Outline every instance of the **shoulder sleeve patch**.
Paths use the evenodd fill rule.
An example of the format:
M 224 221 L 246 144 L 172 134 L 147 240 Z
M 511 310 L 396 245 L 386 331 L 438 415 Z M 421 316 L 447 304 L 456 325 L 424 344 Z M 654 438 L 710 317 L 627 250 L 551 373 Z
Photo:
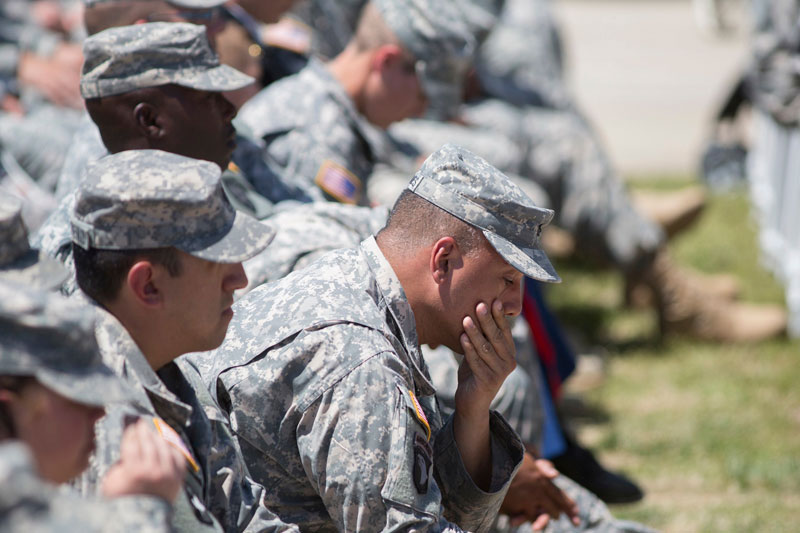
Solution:
M 422 407 L 413 392 L 410 389 L 406 391 L 407 395 L 407 404 L 414 414 L 416 418 L 426 430 L 426 436 L 428 441 L 431 439 L 431 431 L 429 423 Z
M 163 439 L 182 453 L 195 472 L 200 470 L 199 466 L 186 445 L 176 431 L 160 418 L 154 417 L 152 420 L 159 434 Z
M 362 185 L 361 181 L 358 177 L 343 166 L 327 158 L 320 167 L 314 180 L 315 184 L 319 187 L 326 193 L 340 202 L 348 204 L 356 204 L 361 196 Z

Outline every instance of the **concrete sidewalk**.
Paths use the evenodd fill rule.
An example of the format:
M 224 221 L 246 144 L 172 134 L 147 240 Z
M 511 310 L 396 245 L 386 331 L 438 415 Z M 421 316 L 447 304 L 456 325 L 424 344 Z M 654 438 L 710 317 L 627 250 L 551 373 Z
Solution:
M 739 24 L 736 32 L 723 38 L 704 33 L 696 26 L 691 0 L 560 0 L 554 3 L 555 14 L 563 29 L 569 82 L 578 102 L 600 133 L 618 168 L 626 177 L 670 173 L 696 173 L 711 119 L 731 86 L 746 65 L 748 54 L 748 35 L 744 20 L 746 7 L 738 0 L 734 0 L 733 20 Z

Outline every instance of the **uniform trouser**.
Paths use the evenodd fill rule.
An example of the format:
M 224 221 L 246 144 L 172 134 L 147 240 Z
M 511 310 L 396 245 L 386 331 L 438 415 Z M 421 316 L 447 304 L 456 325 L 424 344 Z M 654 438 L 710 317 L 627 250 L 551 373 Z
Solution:
M 789 330 L 793 336 L 800 336 L 800 209 L 800 127 L 787 127 L 777 122 L 769 115 L 757 110 L 754 117 L 755 129 L 754 142 L 748 158 L 748 178 L 751 197 L 759 227 L 759 240 L 763 261 L 785 285 L 787 305 L 790 313 Z

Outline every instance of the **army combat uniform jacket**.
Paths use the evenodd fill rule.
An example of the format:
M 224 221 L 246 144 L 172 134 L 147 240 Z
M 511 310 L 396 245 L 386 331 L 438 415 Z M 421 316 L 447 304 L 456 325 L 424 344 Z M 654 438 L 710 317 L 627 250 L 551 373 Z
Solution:
M 243 106 L 236 121 L 257 138 L 262 139 L 265 158 L 282 170 L 282 177 L 303 188 L 314 200 L 334 200 L 346 203 L 366 205 L 364 186 L 377 158 L 376 147 L 385 145 L 384 133 L 369 123 L 357 110 L 342 86 L 320 60 L 312 59 L 300 73 L 285 78 L 265 88 Z
M 96 335 L 105 363 L 134 388 L 137 395 L 133 405 L 109 408 L 106 415 L 97 425 L 97 447 L 88 472 L 80 479 L 79 486 L 84 492 L 96 492 L 103 475 L 119 458 L 119 448 L 123 430 L 132 417 L 151 419 L 161 435 L 180 449 L 187 461 L 187 471 L 184 488 L 175 503 L 173 525 L 176 531 L 298 531 L 281 523 L 263 504 L 263 487 L 249 480 L 240 452 L 227 428 L 224 416 L 214 406 L 193 366 L 182 361 L 167 364 L 156 374 L 125 329 L 113 316 L 102 310 L 98 310 Z
M 383 531 L 394 530 L 437 531 L 484 530 L 491 525 L 523 454 L 522 443 L 500 415 L 491 413 L 492 480 L 488 494 L 474 485 L 462 462 L 454 439 L 452 418 L 442 421 L 428 371 L 420 352 L 412 311 L 397 277 L 371 236 L 356 249 L 335 251 L 279 281 L 259 287 L 234 305 L 235 314 L 225 343 L 215 352 L 191 356 L 229 417 L 252 475 L 267 488 L 267 504 L 283 520 L 298 524 L 303 531 Z
M 145 533 L 171 532 L 169 525 L 170 505 L 160 498 L 145 496 L 128 496 L 105 501 L 84 499 L 65 491 L 61 491 L 41 479 L 38 475 L 31 455 L 23 444 L 14 441 L 0 444 L 0 531 L 16 531 L 33 532 L 57 531 L 65 533 L 123 532 L 134 531 Z

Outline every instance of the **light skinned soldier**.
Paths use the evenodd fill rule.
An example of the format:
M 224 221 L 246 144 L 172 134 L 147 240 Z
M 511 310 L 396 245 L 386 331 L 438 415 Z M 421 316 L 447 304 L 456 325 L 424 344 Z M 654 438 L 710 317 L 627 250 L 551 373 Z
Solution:
M 254 477 L 275 488 L 270 504 L 279 516 L 309 529 L 377 531 L 408 527 L 424 530 L 486 530 L 491 525 L 524 453 L 519 440 L 500 416 L 489 412 L 489 403 L 516 362 L 506 316 L 520 313 L 522 272 L 548 281 L 558 279 L 534 240 L 553 213 L 536 207 L 498 171 L 467 151 L 448 145 L 431 157 L 415 177 L 381 233 L 362 242 L 357 249 L 335 251 L 283 279 L 256 289 L 238 301 L 228 340 L 218 351 L 193 356 L 230 420 Z M 465 354 L 467 362 L 461 368 L 456 414 L 445 422 L 440 415 L 420 345 L 425 343 L 445 346 Z
M 168 532 L 171 505 L 182 485 L 184 466 L 181 454 L 142 422 L 126 429 L 121 445 L 120 459 L 109 471 L 103 482 L 102 498 L 83 499 L 67 490 L 55 488 L 78 476 L 87 466 L 95 443 L 94 424 L 103 415 L 106 404 L 128 400 L 127 388 L 101 360 L 93 331 L 93 312 L 56 294 L 20 287 L 18 278 L 13 286 L 5 276 L 0 276 L 0 528 L 6 531 L 70 531 L 101 532 L 121 531 Z M 49 275 L 47 270 L 30 276 L 35 267 L 28 267 L 25 272 L 33 281 Z
M 422 0 L 377 0 L 365 6 L 357 32 L 346 49 L 326 65 L 314 59 L 297 75 L 287 77 L 265 88 L 242 107 L 239 122 L 263 142 L 264 157 L 282 170 L 286 180 L 302 185 L 313 198 L 366 204 L 365 183 L 376 161 L 388 157 L 382 153 L 391 150 L 382 130 L 394 122 L 424 112 L 430 93 L 442 90 L 443 83 L 435 76 L 446 69 L 448 60 L 468 55 L 472 49 L 472 41 L 462 26 L 459 13 L 449 1 L 432 3 Z
M 109 29 L 87 39 L 83 46 L 86 58 L 82 80 L 87 109 L 111 153 L 132 149 L 159 149 L 216 163 L 221 168 L 227 168 L 235 143 L 235 131 L 231 123 L 236 111 L 222 93 L 251 84 L 253 79 L 229 67 L 222 65 L 208 43 L 203 27 L 182 23 L 150 23 Z M 74 208 L 74 194 L 65 198 L 35 238 L 42 250 L 71 268 L 69 212 Z M 234 187 L 229 189 L 240 207 L 252 207 L 251 212 L 268 210 L 268 203 L 237 175 L 226 172 L 224 185 Z M 68 283 L 64 290 L 69 293 L 75 290 L 74 283 Z
M 232 313 L 233 292 L 248 282 L 240 262 L 262 250 L 272 237 L 272 229 L 235 210 L 222 192 L 218 165 L 156 150 L 130 150 L 106 157 L 92 164 L 79 190 L 71 222 L 77 283 L 85 294 L 99 304 L 97 334 L 100 349 L 112 368 L 132 386 L 136 395 L 132 408 L 110 410 L 98 427 L 98 448 L 89 472 L 80 481 L 83 492 L 96 492 L 99 478 L 115 460 L 116 445 L 127 418 L 132 415 L 146 419 L 182 450 L 187 466 L 186 484 L 177 501 L 172 526 L 179 531 L 267 531 L 292 530 L 276 519 L 264 505 L 264 488 L 249 479 L 241 454 L 193 366 L 175 359 L 186 352 L 213 349 L 223 341 Z

